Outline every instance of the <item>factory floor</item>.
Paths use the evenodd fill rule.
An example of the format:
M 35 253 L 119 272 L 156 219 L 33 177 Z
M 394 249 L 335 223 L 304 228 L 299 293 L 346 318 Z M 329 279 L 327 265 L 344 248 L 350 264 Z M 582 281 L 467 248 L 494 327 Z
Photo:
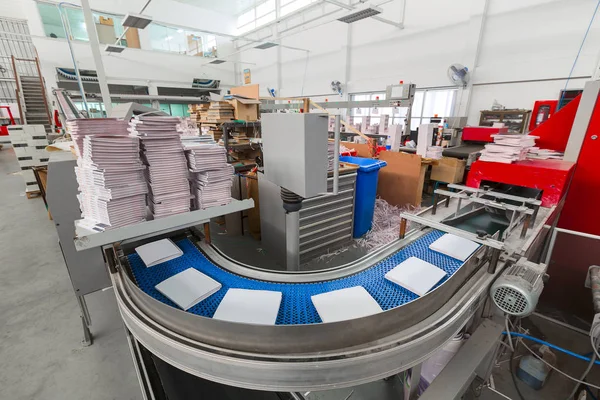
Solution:
M 112 289 L 91 294 L 86 297 L 92 319 L 93 345 L 85 347 L 81 344 L 82 334 L 79 310 L 57 241 L 55 228 L 47 213 L 42 198 L 26 199 L 23 184 L 12 148 L 0 149 L 0 292 L 2 296 L 0 300 L 0 399 L 19 400 L 23 399 L 68 400 L 142 399 L 141 394 Z M 394 378 L 350 389 L 308 394 L 310 400 L 344 400 L 354 390 L 349 400 L 365 400 L 402 399 L 400 382 Z M 580 353 L 589 352 L 588 339 L 583 335 L 541 319 L 535 319 L 534 335 Z M 536 392 L 520 383 L 525 399 L 565 399 L 574 385 L 558 373 L 552 373 L 545 388 Z M 494 370 L 493 375 L 496 389 L 513 399 L 518 399 L 510 376 L 507 362 L 501 362 Z M 579 377 L 586 366 L 585 362 L 557 353 L 559 367 L 569 374 Z M 487 400 L 503 399 L 499 395 L 483 387 L 479 398 Z M 600 368 L 595 367 L 589 377 L 590 382 L 600 384 Z M 473 393 L 468 393 L 468 399 L 476 398 Z

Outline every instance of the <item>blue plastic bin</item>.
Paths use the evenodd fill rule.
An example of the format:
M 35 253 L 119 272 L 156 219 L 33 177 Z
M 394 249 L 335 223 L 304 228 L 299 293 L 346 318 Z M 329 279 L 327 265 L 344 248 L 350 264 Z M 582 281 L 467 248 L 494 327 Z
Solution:
M 388 164 L 384 161 L 376 160 L 367 158 L 347 156 L 341 156 L 339 161 L 355 164 L 359 166 L 356 183 L 354 224 L 353 229 L 353 238 L 361 237 L 371 229 L 377 189 L 378 173 L 381 168 Z

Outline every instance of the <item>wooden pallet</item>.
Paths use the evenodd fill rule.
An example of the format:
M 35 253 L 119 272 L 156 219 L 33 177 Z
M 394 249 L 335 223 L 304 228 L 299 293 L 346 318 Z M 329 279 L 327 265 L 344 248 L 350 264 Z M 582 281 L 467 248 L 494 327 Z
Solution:
M 26 195 L 28 199 L 36 198 L 41 196 L 41 191 L 37 190 L 38 191 L 26 191 Z

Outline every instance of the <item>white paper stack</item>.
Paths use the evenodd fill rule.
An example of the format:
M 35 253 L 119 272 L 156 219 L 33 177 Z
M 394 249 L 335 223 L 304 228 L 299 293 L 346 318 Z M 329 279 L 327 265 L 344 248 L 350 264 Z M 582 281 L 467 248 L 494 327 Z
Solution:
M 525 159 L 530 148 L 535 146 L 535 140 L 539 137 L 519 134 L 501 134 L 499 135 L 491 135 L 494 139 L 494 144 L 485 144 L 485 148 L 481 153 L 480 160 L 490 162 L 511 163 Z
M 429 247 L 432 250 L 446 255 L 464 262 L 479 246 L 479 244 L 470 240 L 451 234 L 444 234 L 444 235 L 432 243 Z
M 358 318 L 382 312 L 381 308 L 375 299 L 361 286 L 354 287 L 343 289 L 312 296 L 310 297 L 322 321 L 326 323 Z
M 155 286 L 156 289 L 176 304 L 182 309 L 187 310 L 210 296 L 220 290 L 222 285 L 218 282 L 206 275 L 193 268 L 189 268 L 163 281 Z
M 236 289 L 231 288 L 225 295 L 214 314 L 213 319 L 244 323 L 266 325 L 274 325 L 276 321 L 282 298 L 282 293 L 275 291 Z
M 181 141 L 177 127 L 181 119 L 177 117 L 138 116 L 130 122 L 129 132 L 140 138 L 144 161 L 148 167 L 146 171 L 146 179 L 149 187 L 148 204 L 154 218 L 158 218 L 190 211 L 190 188 L 187 176 L 187 165 Z
M 124 136 L 106 136 L 84 135 L 82 146 L 82 156 L 78 158 L 75 170 L 80 192 L 78 196 L 83 218 L 88 226 L 96 230 L 104 230 L 129 225 L 146 220 L 146 198 L 147 188 L 144 177 L 145 166 L 141 162 L 139 154 L 139 141 L 136 137 Z
M 80 119 L 67 120 L 66 125 L 67 131 L 71 136 L 74 142 L 74 147 L 79 158 L 83 155 L 83 141 L 86 136 L 102 135 L 103 136 L 124 136 L 128 135 L 127 128 L 128 122 L 121 119 L 113 118 L 84 118 Z
M 231 203 L 231 186 L 234 173 L 234 168 L 227 162 L 225 149 L 221 146 L 212 144 L 196 144 L 192 145 L 186 145 L 186 154 L 192 178 L 192 191 L 195 197 L 195 209 L 204 209 L 209 207 L 225 205 Z
M 564 153 L 552 150 L 546 149 L 541 149 L 537 147 L 530 147 L 527 156 L 528 159 L 556 159 L 560 160 L 564 158 Z
M 428 292 L 443 278 L 448 274 L 446 272 L 434 265 L 415 257 L 410 257 L 388 272 L 385 276 L 386 279 L 403 287 L 419 296 L 423 296 Z
M 439 146 L 428 146 L 426 154 L 426 158 L 437 159 L 441 159 L 442 157 L 443 151 L 443 147 Z
M 183 255 L 183 251 L 170 239 L 164 239 L 149 243 L 136 247 L 135 250 L 147 267 L 151 267 L 162 263 L 179 257 Z
M 334 158 L 335 150 L 335 142 L 329 141 L 328 142 L 328 171 L 333 171 Z

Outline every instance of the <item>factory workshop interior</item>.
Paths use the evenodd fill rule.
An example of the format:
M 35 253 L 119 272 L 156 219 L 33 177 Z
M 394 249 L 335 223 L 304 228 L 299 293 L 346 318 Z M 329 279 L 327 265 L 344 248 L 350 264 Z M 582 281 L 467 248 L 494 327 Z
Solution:
M 255 400 L 474 400 L 597 400 L 600 396 L 600 206 L 600 163 L 600 0 L 68 0 L 0 0 L 0 400 Z

